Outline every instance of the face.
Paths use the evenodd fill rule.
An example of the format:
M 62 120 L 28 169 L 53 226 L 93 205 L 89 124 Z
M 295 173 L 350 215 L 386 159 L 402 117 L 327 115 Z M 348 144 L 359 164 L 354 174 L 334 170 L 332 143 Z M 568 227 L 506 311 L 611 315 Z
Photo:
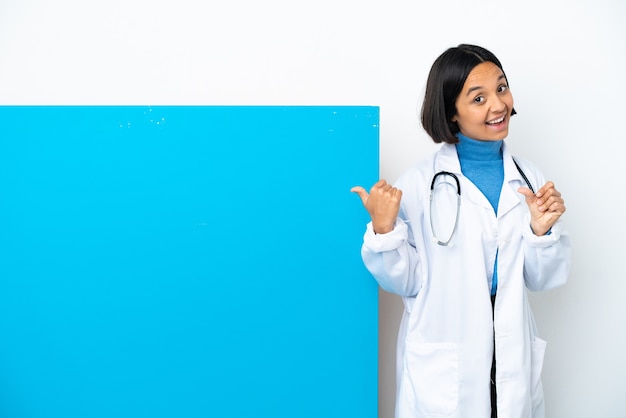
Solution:
M 513 98 L 502 70 L 492 62 L 485 62 L 474 67 L 468 76 L 461 91 L 456 100 L 457 113 L 451 120 L 457 123 L 462 134 L 473 139 L 489 141 L 495 141 L 504 139 L 508 133 L 509 122 L 513 108 Z

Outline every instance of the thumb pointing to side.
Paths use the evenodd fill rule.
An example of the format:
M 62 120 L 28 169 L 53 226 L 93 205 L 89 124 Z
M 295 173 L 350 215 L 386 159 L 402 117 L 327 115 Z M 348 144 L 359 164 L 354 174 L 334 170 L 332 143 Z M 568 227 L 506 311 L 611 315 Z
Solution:
M 360 186 L 354 186 L 356 187 L 352 187 L 350 191 L 357 194 L 360 198 L 364 206 L 365 206 L 367 200 L 369 196 L 368 192 L 362 187 Z
M 389 184 L 382 178 L 370 189 L 369 193 L 359 185 L 354 187 L 350 190 L 357 194 L 361 199 L 363 205 L 370 215 L 374 232 L 383 234 L 393 230 L 399 210 L 402 191 Z

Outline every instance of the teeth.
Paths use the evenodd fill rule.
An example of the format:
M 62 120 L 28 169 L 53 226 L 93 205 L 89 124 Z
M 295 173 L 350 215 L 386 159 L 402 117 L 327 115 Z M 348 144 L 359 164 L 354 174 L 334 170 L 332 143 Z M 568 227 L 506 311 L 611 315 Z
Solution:
M 496 124 L 501 123 L 504 119 L 505 117 L 504 116 L 498 119 L 493 121 L 487 122 L 489 124 Z

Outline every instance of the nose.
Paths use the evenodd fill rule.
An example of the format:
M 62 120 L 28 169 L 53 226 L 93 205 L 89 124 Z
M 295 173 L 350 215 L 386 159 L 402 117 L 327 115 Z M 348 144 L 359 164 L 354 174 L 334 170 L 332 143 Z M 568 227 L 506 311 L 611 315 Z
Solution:
M 490 107 L 492 112 L 496 113 L 501 112 L 505 110 L 507 105 L 506 104 L 502 99 L 502 98 L 497 95 L 494 95 L 491 101 L 491 105 Z

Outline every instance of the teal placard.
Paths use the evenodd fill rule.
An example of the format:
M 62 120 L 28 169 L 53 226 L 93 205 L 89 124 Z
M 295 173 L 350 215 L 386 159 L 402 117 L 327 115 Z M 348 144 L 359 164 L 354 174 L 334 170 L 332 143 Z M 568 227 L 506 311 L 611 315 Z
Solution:
M 379 108 L 360 106 L 242 106 L 0 106 L 0 416 L 4 418 L 100 418 L 249 417 L 374 418 L 377 414 L 377 286 L 360 261 L 360 247 L 367 216 L 351 186 L 374 184 L 378 175 Z

